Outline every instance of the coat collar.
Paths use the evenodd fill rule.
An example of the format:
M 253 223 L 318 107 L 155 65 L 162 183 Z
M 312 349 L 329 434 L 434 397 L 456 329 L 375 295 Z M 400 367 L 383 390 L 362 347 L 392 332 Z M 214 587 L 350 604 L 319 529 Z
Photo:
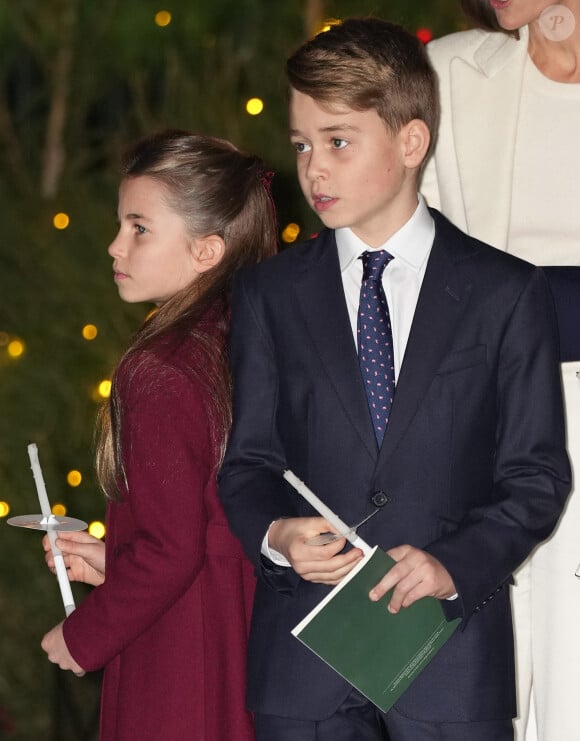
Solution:
M 521 29 L 519 41 L 500 33 L 488 34 L 470 59 L 458 56 L 452 59 L 450 65 L 450 87 L 452 124 L 455 135 L 455 147 L 468 231 L 499 248 L 505 249 L 511 212 L 512 184 L 516 135 L 523 77 L 527 55 L 528 29 Z M 494 219 L 489 219 L 490 199 L 494 205 Z
M 308 251 L 308 259 L 304 260 L 302 273 L 295 285 L 299 306 L 304 318 L 306 326 L 324 367 L 330 384 L 334 387 L 338 401 L 358 433 L 365 449 L 373 460 L 377 455 L 377 448 L 359 367 L 357 352 L 352 334 L 344 293 L 334 231 L 325 229 L 311 245 Z
M 504 33 L 496 33 L 488 34 L 480 45 L 475 51 L 473 57 L 476 68 L 488 77 L 492 77 L 499 73 L 507 66 L 513 64 L 518 64 L 520 60 L 526 56 L 528 46 L 529 34 L 527 26 L 519 30 L 519 40 Z

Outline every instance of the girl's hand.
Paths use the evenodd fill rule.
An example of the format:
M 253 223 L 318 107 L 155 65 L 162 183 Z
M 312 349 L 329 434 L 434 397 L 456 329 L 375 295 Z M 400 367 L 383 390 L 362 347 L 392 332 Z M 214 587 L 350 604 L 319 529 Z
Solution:
M 57 534 L 56 545 L 61 551 L 70 581 L 82 582 L 95 586 L 102 584 L 105 580 L 105 543 L 85 531 L 75 532 L 61 532 Z M 45 553 L 45 560 L 52 573 L 56 573 L 49 538 L 45 535 L 42 542 Z
M 46 652 L 49 660 L 53 663 L 57 664 L 61 669 L 72 671 L 75 675 L 80 677 L 84 675 L 85 671 L 74 659 L 69 651 L 63 636 L 62 622 L 57 625 L 43 637 L 41 644 L 42 649 Z

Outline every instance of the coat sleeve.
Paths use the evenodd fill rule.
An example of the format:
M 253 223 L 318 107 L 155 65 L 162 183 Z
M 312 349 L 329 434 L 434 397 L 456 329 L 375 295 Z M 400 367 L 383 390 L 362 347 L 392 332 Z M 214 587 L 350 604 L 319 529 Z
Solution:
M 129 491 L 122 503 L 108 505 L 117 510 L 115 521 L 123 520 L 123 534 L 111 532 L 107 536 L 107 548 L 114 549 L 107 556 L 106 581 L 92 592 L 64 624 L 64 636 L 70 652 L 82 667 L 88 670 L 101 668 L 155 622 L 194 582 L 204 562 L 207 515 L 204 503 L 204 491 L 215 472 L 211 459 L 208 423 L 202 397 L 190 379 L 179 370 L 160 365 L 132 378 L 130 398 L 124 400 L 127 411 L 122 420 L 123 452 Z

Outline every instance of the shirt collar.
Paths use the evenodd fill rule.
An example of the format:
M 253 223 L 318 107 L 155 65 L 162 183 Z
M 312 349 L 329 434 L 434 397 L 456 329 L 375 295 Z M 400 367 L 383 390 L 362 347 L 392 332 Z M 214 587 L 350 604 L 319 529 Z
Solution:
M 418 206 L 409 220 L 381 246 L 375 249 L 384 249 L 415 272 L 419 272 L 427 259 L 433 243 L 435 231 L 435 226 L 426 204 L 422 196 L 418 193 Z M 345 271 L 365 250 L 371 249 L 347 227 L 335 229 L 335 234 L 341 272 Z

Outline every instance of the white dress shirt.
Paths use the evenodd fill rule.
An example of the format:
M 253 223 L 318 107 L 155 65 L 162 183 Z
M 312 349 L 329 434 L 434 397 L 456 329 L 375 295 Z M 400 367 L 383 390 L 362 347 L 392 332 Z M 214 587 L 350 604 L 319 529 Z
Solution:
M 362 260 L 358 259 L 365 250 L 384 249 L 394 257 L 383 271 L 382 282 L 390 313 L 394 350 L 395 380 L 399 375 L 422 283 L 435 234 L 435 225 L 422 196 L 418 194 L 418 206 L 409 220 L 381 246 L 372 249 L 356 236 L 350 228 L 340 228 L 335 231 L 341 274 L 354 342 L 357 347 L 357 323 L 359 302 L 363 271 Z M 269 548 L 267 532 L 262 543 L 262 554 L 281 567 L 291 565 L 279 552 Z
M 393 336 L 395 375 L 396 380 L 400 371 L 428 259 L 434 239 L 435 229 L 434 222 L 422 197 L 418 195 L 419 201 L 418 206 L 409 221 L 377 249 L 384 249 L 395 258 L 387 265 L 383 273 L 382 282 L 389 309 Z M 344 291 L 355 344 L 357 343 L 357 322 L 359 302 L 363 271 L 362 260 L 358 259 L 364 251 L 373 251 L 348 228 L 339 228 L 335 232 Z

